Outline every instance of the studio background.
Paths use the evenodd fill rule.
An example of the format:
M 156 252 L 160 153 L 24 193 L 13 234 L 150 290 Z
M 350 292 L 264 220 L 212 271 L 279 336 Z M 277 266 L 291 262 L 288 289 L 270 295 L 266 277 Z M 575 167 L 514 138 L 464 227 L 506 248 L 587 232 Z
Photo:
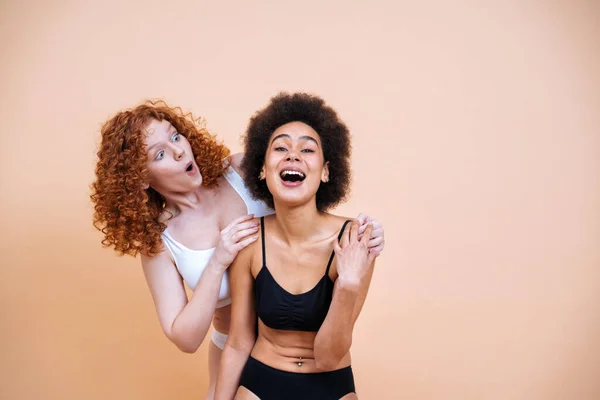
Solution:
M 215 2 L 184 0 L 158 1 L 0 1 L 0 225 L 3 231 L 0 243 L 0 399 L 202 399 L 207 386 L 207 340 L 195 355 L 182 354 L 162 334 L 138 259 L 120 256 L 100 246 L 101 236 L 92 226 L 92 206 L 89 199 L 101 123 L 118 111 L 150 98 L 161 98 L 207 119 L 207 127 L 237 153 L 249 117 L 280 90 L 313 92 L 336 108 L 353 133 L 353 197 L 335 212 L 352 217 L 365 211 L 384 223 L 387 247 L 379 259 L 369 295 L 355 331 L 352 356 L 360 400 L 596 400 L 600 398 L 600 28 L 600 4 L 596 1 L 466 1 L 259 1 Z

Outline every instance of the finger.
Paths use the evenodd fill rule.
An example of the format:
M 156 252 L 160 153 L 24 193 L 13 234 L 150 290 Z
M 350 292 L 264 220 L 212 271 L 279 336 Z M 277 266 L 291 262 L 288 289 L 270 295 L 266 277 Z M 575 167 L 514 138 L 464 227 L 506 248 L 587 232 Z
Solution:
M 248 237 L 243 240 L 242 240 L 234 245 L 234 249 L 237 253 L 243 249 L 258 239 L 258 235 L 254 235 Z
M 359 225 L 357 221 L 353 221 L 351 224 L 350 228 L 349 239 L 351 243 L 356 242 L 358 233 Z
M 349 242 L 349 234 L 352 222 L 348 222 L 346 225 L 344 230 L 340 239 L 341 247 L 343 248 L 347 246 Z
M 334 240 L 333 243 L 333 249 L 336 254 L 336 255 L 340 253 L 342 250 L 342 249 L 339 244 L 337 240 Z
M 252 228 L 259 227 L 260 223 L 257 219 L 253 221 L 249 221 L 243 222 L 233 226 L 229 231 L 229 234 L 233 236 L 236 233 L 246 229 L 250 229 Z
M 372 237 L 383 236 L 384 236 L 384 231 L 383 227 L 379 226 L 379 227 L 372 223 L 373 227 Z
M 369 252 L 373 254 L 376 257 L 378 257 L 382 252 L 384 248 L 384 244 L 381 244 L 381 245 L 371 248 L 369 248 Z
M 359 241 L 361 237 L 365 230 L 367 226 L 367 223 L 365 222 L 359 226 L 358 232 L 359 236 L 358 239 Z
M 229 233 L 230 230 L 236 225 L 245 221 L 246 221 L 250 220 L 254 218 L 254 214 L 247 214 L 249 215 L 244 215 L 235 219 L 228 225 L 223 229 L 222 233 L 225 234 Z
M 360 213 L 356 219 L 359 223 L 361 225 L 366 224 L 368 216 L 367 214 L 361 213 Z
M 384 242 L 384 238 L 380 236 L 374 237 L 373 234 L 370 240 L 369 239 L 368 245 L 369 249 L 374 248 L 378 246 Z
M 371 238 L 372 230 L 373 232 L 373 227 L 371 223 L 369 223 L 361 240 L 361 243 L 368 244 Z
M 375 220 L 373 221 L 372 222 L 373 228 L 372 237 L 383 237 L 384 235 L 384 229 L 381 223 L 381 222 Z
M 381 253 L 381 251 L 377 249 L 380 249 L 378 248 L 372 248 L 374 249 L 369 249 L 369 255 L 373 255 L 375 258 L 379 256 Z
M 381 242 L 382 244 L 385 240 L 384 236 L 382 234 L 378 234 L 374 229 L 372 233 L 371 232 L 371 237 L 369 241 L 367 242 L 369 243 L 368 246 L 370 248 L 380 244 Z
M 377 235 L 374 233 L 378 230 L 382 231 L 381 232 L 382 235 L 383 233 L 383 229 L 381 225 L 382 224 L 377 221 L 372 221 L 368 220 L 368 221 L 361 225 L 360 226 L 359 231 L 359 235 L 364 233 L 368 224 L 371 223 L 373 226 L 373 235 Z
M 258 226 L 254 227 L 252 227 L 245 229 L 239 231 L 231 235 L 231 241 L 234 243 L 240 242 L 239 241 L 250 235 L 256 234 L 258 230 Z

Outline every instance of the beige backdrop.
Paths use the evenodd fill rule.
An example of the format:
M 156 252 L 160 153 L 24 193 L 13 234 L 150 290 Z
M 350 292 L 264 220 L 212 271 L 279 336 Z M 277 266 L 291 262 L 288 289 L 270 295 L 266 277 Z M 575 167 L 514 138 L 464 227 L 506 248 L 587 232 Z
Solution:
M 138 1 L 0 1 L 0 12 L 1 250 L 0 399 L 200 399 L 207 385 L 205 344 L 195 356 L 181 353 L 162 335 L 137 259 L 121 258 L 100 246 L 101 235 L 92 228 L 89 196 L 100 124 L 118 110 L 157 96 L 206 117 L 209 127 L 237 152 L 249 116 L 280 89 L 314 91 L 338 109 L 354 135 L 354 196 L 337 211 L 351 217 L 364 210 L 384 222 L 388 246 L 379 260 L 370 294 L 355 332 L 353 362 L 360 399 L 521 400 L 591 400 L 600 398 L 600 69 L 600 3 L 594 0 L 534 1 L 370 1 L 356 6 L 347 1 Z

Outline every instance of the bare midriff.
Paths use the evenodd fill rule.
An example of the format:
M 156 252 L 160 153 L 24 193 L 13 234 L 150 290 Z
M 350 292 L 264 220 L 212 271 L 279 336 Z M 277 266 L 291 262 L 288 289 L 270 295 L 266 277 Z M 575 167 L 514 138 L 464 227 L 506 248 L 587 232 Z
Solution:
M 289 331 L 272 329 L 267 326 L 259 319 L 258 324 L 259 328 L 258 337 L 252 351 L 251 356 L 257 360 L 273 368 L 285 371 L 300 373 L 305 373 L 326 372 L 317 368 L 314 356 L 314 341 L 318 332 Z M 349 366 L 351 363 L 350 353 L 347 353 L 342 359 L 338 365 L 331 370 L 335 370 Z

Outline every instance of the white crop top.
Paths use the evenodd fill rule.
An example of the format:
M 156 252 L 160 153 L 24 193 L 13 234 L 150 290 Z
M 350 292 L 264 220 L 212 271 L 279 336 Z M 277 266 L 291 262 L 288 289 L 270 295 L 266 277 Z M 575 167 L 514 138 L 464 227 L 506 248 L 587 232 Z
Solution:
M 200 250 L 193 250 L 186 247 L 174 239 L 170 234 L 166 228 L 161 235 L 164 244 L 170 252 L 177 268 L 180 274 L 189 288 L 193 291 L 207 264 L 214 252 L 215 248 Z M 246 205 L 248 210 L 248 214 L 253 214 L 257 217 L 273 214 L 274 210 L 269 207 L 263 202 L 252 199 L 240 175 L 230 166 L 223 175 L 227 182 L 232 186 L 242 199 Z M 231 294 L 230 290 L 228 272 L 223 275 L 218 299 L 216 307 L 221 308 L 231 303 Z

